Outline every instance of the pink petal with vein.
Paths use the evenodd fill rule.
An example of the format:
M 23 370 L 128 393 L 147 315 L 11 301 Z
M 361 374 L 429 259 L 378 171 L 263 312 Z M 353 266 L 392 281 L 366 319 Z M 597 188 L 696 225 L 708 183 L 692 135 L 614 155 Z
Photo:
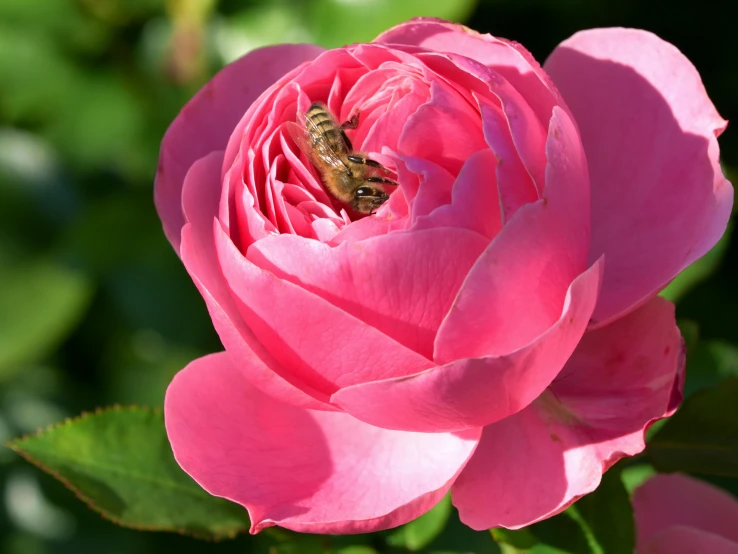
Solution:
M 504 355 L 525 346 L 546 331 L 561 315 L 565 296 L 572 281 L 585 270 L 588 247 L 588 174 L 576 128 L 563 110 L 556 108 L 550 126 L 547 146 L 548 166 L 546 172 L 546 187 L 542 199 L 522 207 L 503 228 L 471 270 L 436 338 L 435 360 L 440 363 L 447 363 L 460 358 Z
M 247 252 L 247 258 L 259 267 L 320 297 L 427 358 L 432 359 L 434 339 L 439 325 L 447 312 L 467 273 L 487 244 L 487 240 L 478 234 L 463 228 L 441 227 L 418 231 L 392 233 L 357 242 L 347 243 L 332 247 L 320 242 L 290 235 L 275 235 L 254 243 Z
M 243 256 L 218 225 L 215 239 L 220 267 L 238 304 L 239 311 L 250 329 L 268 352 L 296 379 L 325 394 L 331 394 L 341 387 L 372 380 L 408 375 L 432 367 L 433 362 L 327 301 L 314 293 L 262 269 Z
M 607 264 L 602 296 L 593 318 L 601 324 L 632 309 L 655 294 L 683 269 L 706 253 L 723 234 L 731 211 L 734 190 L 720 172 L 717 137 L 726 125 L 708 97 L 696 69 L 675 47 L 646 31 L 627 29 L 597 29 L 578 33 L 560 45 L 546 62 L 545 68 L 559 87 L 574 114 L 580 130 L 590 169 L 593 223 L 590 261 L 606 254 Z
M 603 472 L 622 457 L 638 454 L 645 448 L 644 431 L 654 420 L 672 414 L 678 402 L 683 379 L 683 354 L 681 337 L 675 323 L 673 305 L 658 297 L 625 317 L 603 328 L 588 332 L 550 389 L 525 409 L 511 417 L 486 427 L 477 451 L 454 486 L 452 495 L 463 522 L 475 529 L 495 527 L 519 528 L 560 512 L 581 496 L 593 491 L 598 485 Z
M 182 205 L 187 222 L 182 231 L 181 256 L 184 264 L 206 302 L 213 324 L 229 354 L 249 368 L 247 376 L 252 384 L 265 392 L 295 405 L 320 409 L 333 409 L 323 402 L 327 397 L 294 379 L 264 349 L 242 319 L 219 265 L 216 255 L 213 232 L 220 194 L 220 172 L 223 152 L 214 152 L 196 162 L 187 174 L 184 184 Z
M 421 515 L 441 499 L 475 448 L 479 435 L 478 429 L 459 434 L 435 434 L 389 431 L 369 426 L 343 413 L 308 410 L 282 403 L 261 393 L 247 382 L 224 352 L 195 360 L 177 375 L 168 388 L 165 400 L 165 422 L 176 460 L 186 472 L 211 494 L 229 499 L 247 508 L 252 522 L 252 534 L 275 524 L 301 532 L 322 533 L 356 533 L 377 531 L 405 523 Z
M 385 428 L 428 432 L 451 431 L 481 426 L 509 417 L 527 406 L 548 386 L 567 361 L 585 330 L 596 301 L 603 264 L 599 262 L 573 281 L 566 298 L 563 312 L 557 322 L 545 333 L 528 345 L 506 356 L 462 359 L 407 377 L 382 380 L 342 388 L 332 396 L 331 401 L 362 421 Z
M 247 109 L 261 93 L 286 73 L 302 63 L 313 58 L 323 50 L 318 46 L 285 44 L 255 50 L 225 67 L 188 102 L 171 125 L 163 138 L 155 186 L 155 203 L 167 237 L 179 253 L 180 233 L 185 222 L 180 200 L 185 175 L 195 161 L 213 151 L 225 150 L 228 140 Z

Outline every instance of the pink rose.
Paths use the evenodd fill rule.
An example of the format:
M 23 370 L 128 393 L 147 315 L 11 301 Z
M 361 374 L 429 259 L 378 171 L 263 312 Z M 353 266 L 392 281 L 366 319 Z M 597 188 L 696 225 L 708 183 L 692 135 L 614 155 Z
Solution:
M 637 554 L 738 554 L 738 501 L 726 492 L 702 481 L 682 475 L 655 475 L 633 492 L 633 504 L 637 530 Z
M 226 351 L 195 360 L 175 377 L 165 399 L 166 428 L 178 463 L 206 490 L 244 505 L 251 515 L 253 532 L 273 525 L 323 534 L 373 531 L 403 524 L 428 510 L 449 490 L 463 522 L 475 529 L 523 526 L 557 513 L 598 486 L 602 473 L 620 458 L 643 451 L 645 427 L 672 412 L 682 397 L 683 348 L 672 305 L 655 295 L 686 266 L 707 252 L 724 231 L 732 205 L 732 188 L 719 171 L 717 137 L 725 125 L 708 98 L 696 70 L 677 49 L 644 30 L 604 29 L 581 32 L 557 47 L 542 69 L 522 46 L 443 21 L 419 19 L 395 27 L 371 42 L 328 51 L 312 45 L 282 45 L 254 51 L 224 69 L 185 106 L 164 137 L 156 183 L 156 204 L 166 232 L 206 302 Z M 359 115 L 358 129 L 346 131 L 354 147 L 385 166 L 399 186 L 381 185 L 390 198 L 371 215 L 356 214 L 330 194 L 287 128 L 316 101 L 326 103 L 340 123 Z

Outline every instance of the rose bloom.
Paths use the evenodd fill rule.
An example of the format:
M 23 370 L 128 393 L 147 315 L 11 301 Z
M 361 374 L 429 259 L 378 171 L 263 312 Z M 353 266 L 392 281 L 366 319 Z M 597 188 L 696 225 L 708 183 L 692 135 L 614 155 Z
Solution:
M 637 554 L 738 554 L 738 501 L 726 492 L 702 481 L 682 475 L 656 475 L 634 491 L 633 500 L 634 514 L 637 527 Z
M 542 68 L 521 45 L 439 20 L 417 19 L 388 30 L 372 42 L 327 51 L 313 45 L 280 45 L 254 51 L 221 70 L 182 110 L 163 140 L 154 198 L 167 235 L 203 297 L 226 351 L 197 359 L 176 375 L 165 396 L 165 423 L 177 462 L 206 490 L 247 507 L 254 532 L 273 525 L 315 533 L 369 532 L 400 525 L 426 512 L 450 490 L 462 521 L 474 529 L 521 527 L 557 513 L 598 486 L 603 473 L 620 458 L 642 452 L 648 424 L 672 413 L 681 399 L 685 353 L 671 304 L 655 295 L 683 269 L 708 251 L 724 232 L 732 206 L 732 189 L 719 170 L 717 137 L 726 124 L 713 107 L 694 67 L 676 48 L 643 30 L 603 29 L 581 32 L 558 46 Z M 315 102 L 325 102 L 339 123 L 359 114 L 358 128 L 346 132 L 355 148 L 386 166 L 399 186 L 383 186 L 390 197 L 373 215 L 357 214 L 332 196 L 288 129 Z

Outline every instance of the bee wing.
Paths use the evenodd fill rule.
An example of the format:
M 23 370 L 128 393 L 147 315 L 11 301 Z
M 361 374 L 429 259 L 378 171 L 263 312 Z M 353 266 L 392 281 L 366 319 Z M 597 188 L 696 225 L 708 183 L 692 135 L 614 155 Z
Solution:
M 298 147 L 316 167 L 321 168 L 331 167 L 343 171 L 347 168 L 345 163 L 332 149 L 328 140 L 320 129 L 302 113 L 297 118 L 303 125 L 292 122 L 286 122 L 287 129 L 294 142 Z M 307 130 L 309 125 L 312 135 L 319 138 L 313 143 Z
M 298 147 L 308 158 L 312 163 L 314 158 L 313 150 L 310 145 L 305 128 L 293 122 L 287 122 L 286 126 L 289 133 L 294 142 Z

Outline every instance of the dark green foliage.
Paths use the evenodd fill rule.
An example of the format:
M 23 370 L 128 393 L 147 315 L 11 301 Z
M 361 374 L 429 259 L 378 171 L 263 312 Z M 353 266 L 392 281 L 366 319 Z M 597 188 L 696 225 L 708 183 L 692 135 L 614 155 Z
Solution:
M 700 391 L 686 401 L 675 415 L 656 433 L 648 445 L 647 454 L 652 464 L 657 470 L 667 472 L 677 471 L 738 478 L 738 410 L 736 410 L 736 398 L 738 398 L 738 377 L 732 377 L 723 381 L 713 388 Z

